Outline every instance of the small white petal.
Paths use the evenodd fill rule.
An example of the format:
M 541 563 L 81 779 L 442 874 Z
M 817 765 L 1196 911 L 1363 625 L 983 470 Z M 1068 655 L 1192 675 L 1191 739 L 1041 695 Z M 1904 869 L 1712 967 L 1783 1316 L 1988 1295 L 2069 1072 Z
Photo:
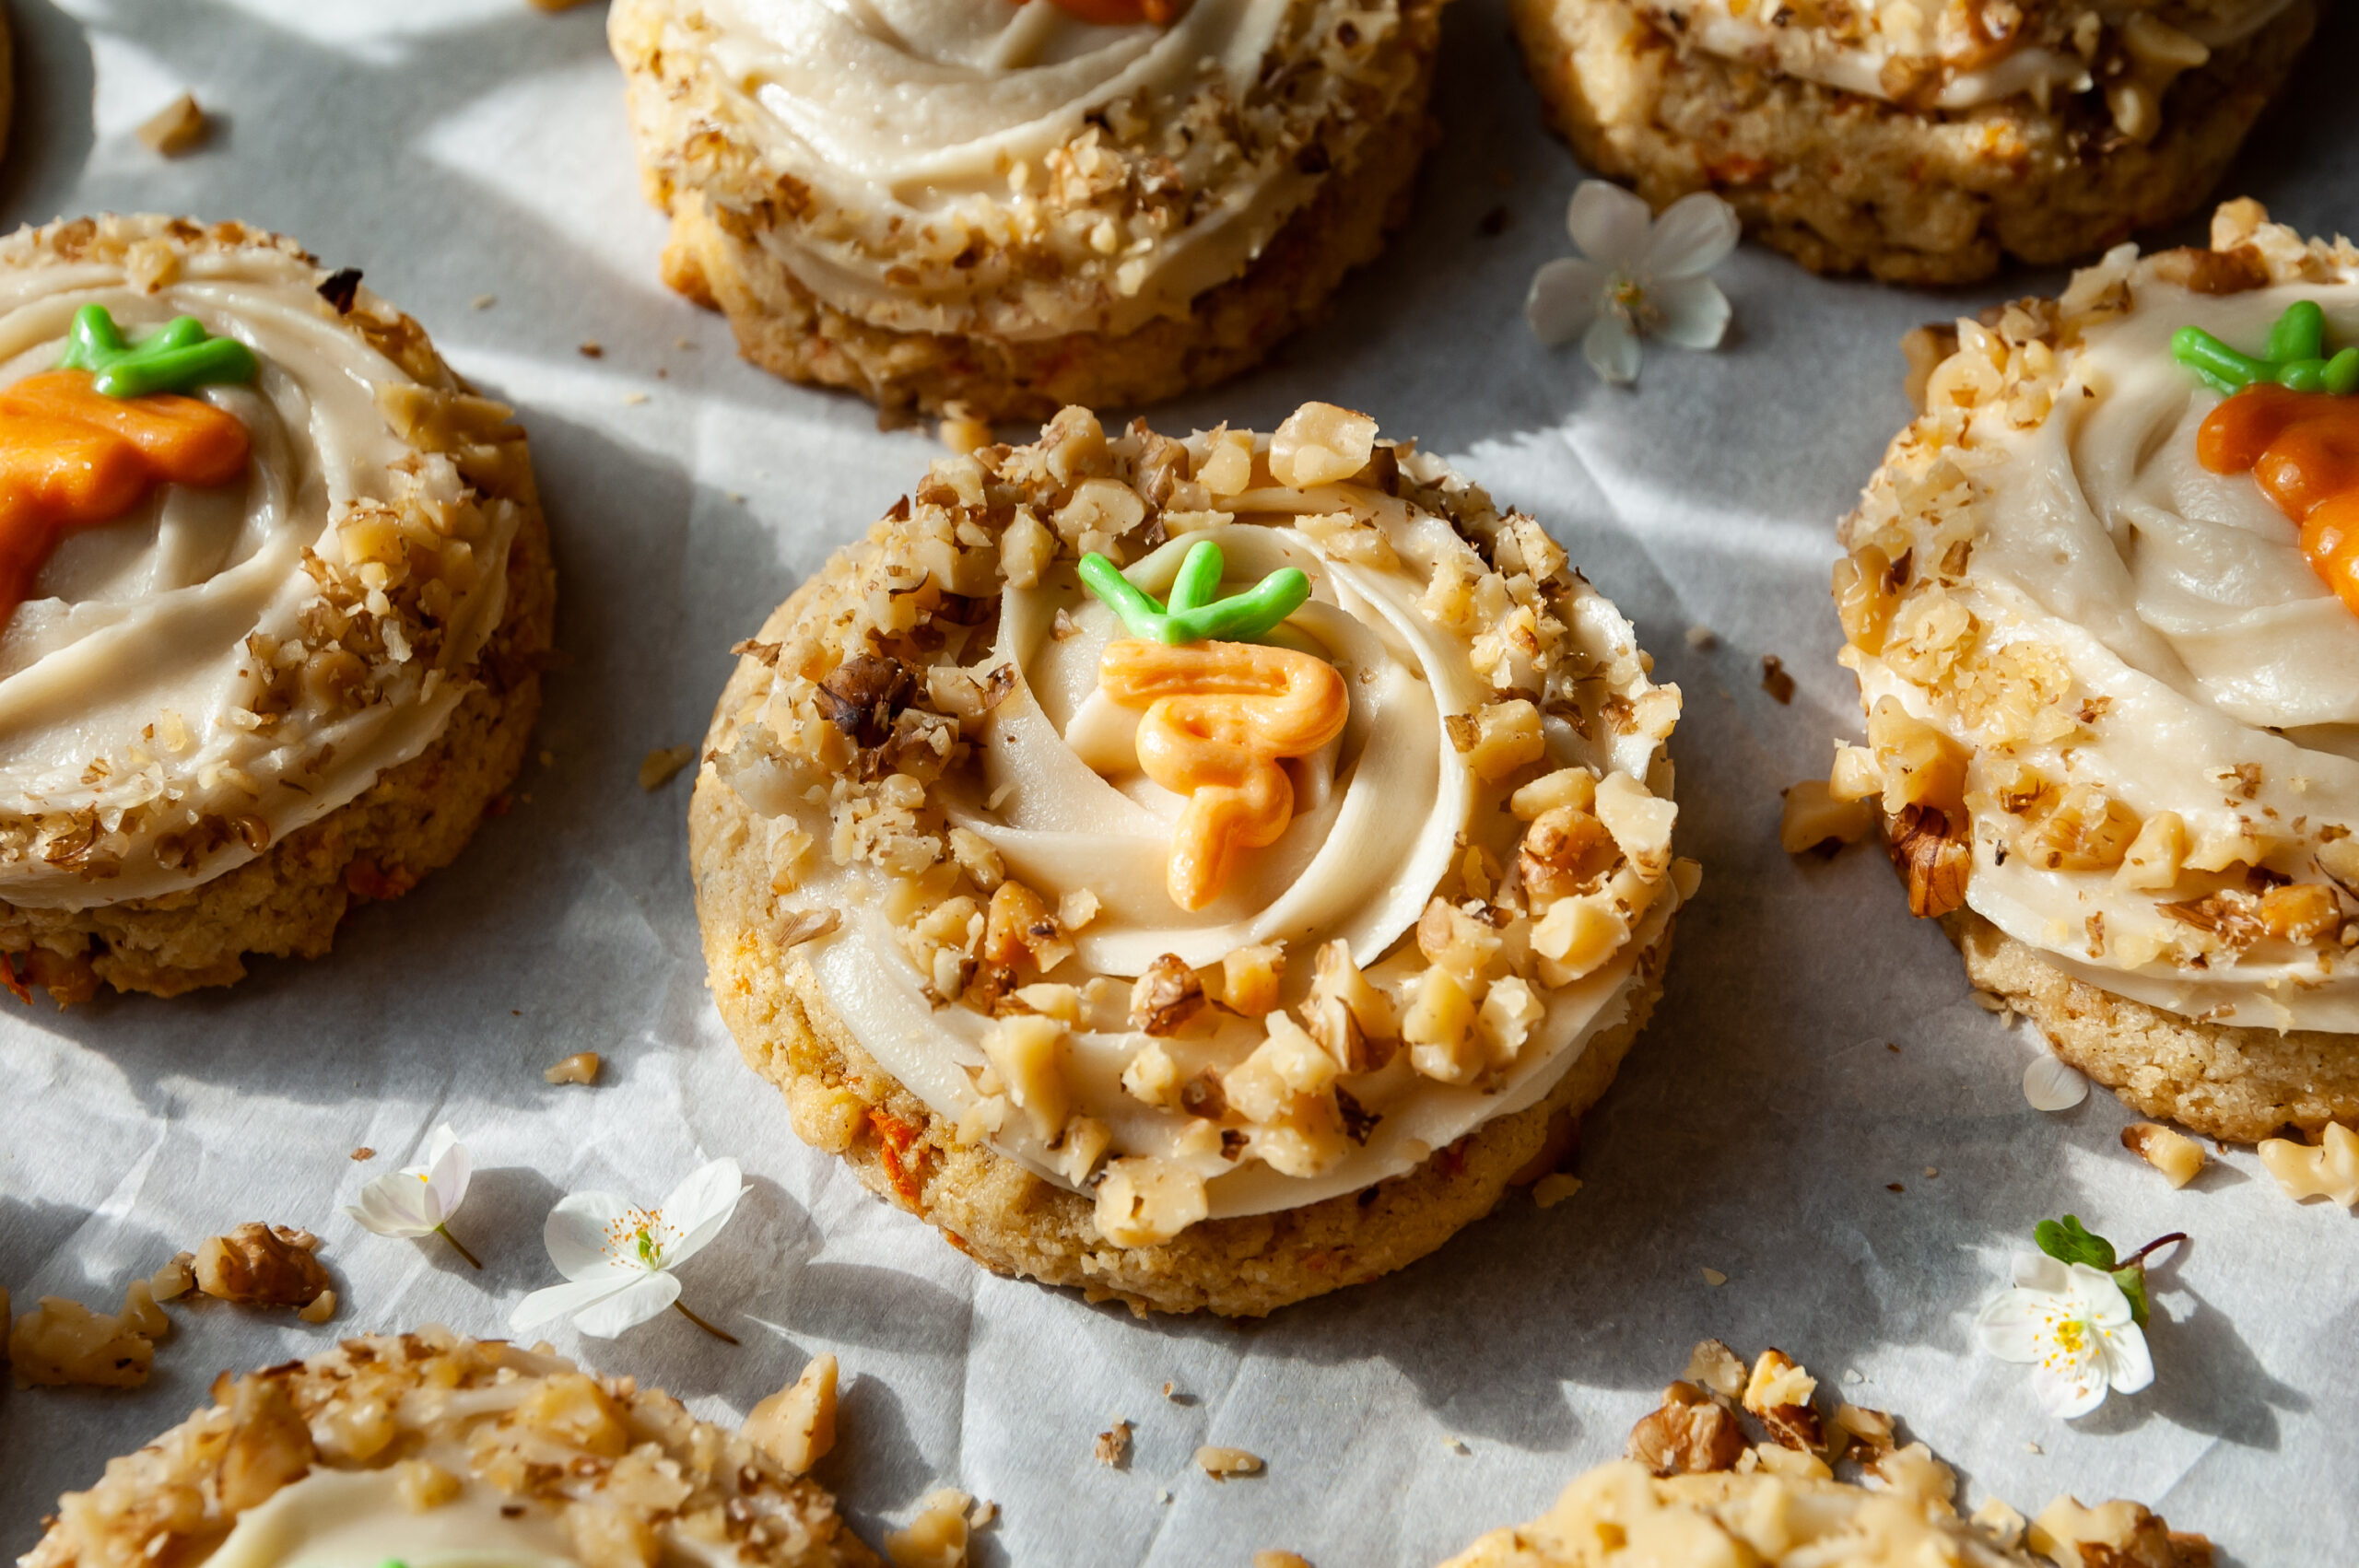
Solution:
M 662 1210 L 665 1222 L 681 1238 L 664 1248 L 663 1264 L 668 1270 L 687 1261 L 714 1237 L 733 1215 L 745 1188 L 739 1164 L 733 1159 L 723 1158 L 710 1163 L 684 1179 L 664 1200 Z
M 431 1195 L 429 1204 L 439 1222 L 448 1220 L 463 1203 L 471 1180 L 472 1164 L 468 1149 L 457 1140 L 447 1123 L 437 1129 L 427 1148 L 428 1185 Z
M 2050 1415 L 2062 1419 L 2071 1419 L 2089 1413 L 2102 1405 L 2108 1392 L 2108 1383 L 2093 1355 L 2078 1362 L 2044 1363 L 2034 1369 L 2031 1378 L 2035 1394 Z
M 2106 1374 L 2113 1390 L 2124 1394 L 2134 1394 L 2149 1387 L 2154 1378 L 2150 1351 L 2142 1330 L 2132 1323 L 2111 1329 L 2105 1339 L 2102 1350 Z
M 2127 1295 L 2110 1274 L 2088 1265 L 2076 1263 L 2070 1267 L 2074 1314 L 2102 1328 L 2134 1326 L 2134 1316 Z
M 1567 258 L 1548 262 L 1536 272 L 1526 300 L 1525 312 L 1532 330 L 1543 344 L 1553 346 L 1570 341 L 1588 327 L 1597 313 L 1601 295 L 1611 274 L 1598 263 Z
M 1699 276 L 1719 263 L 1732 251 L 1741 235 L 1742 225 L 1732 205 L 1708 192 L 1697 192 L 1674 202 L 1657 218 L 1649 236 L 1642 265 L 1654 278 L 1667 280 Z
M 405 1176 L 380 1178 L 362 1188 L 358 1206 L 347 1206 L 345 1211 L 366 1229 L 381 1236 L 412 1237 L 431 1233 L 433 1227 L 413 1205 L 404 1203 L 402 1184 L 421 1193 L 424 1187 Z
M 664 1312 L 678 1297 L 682 1289 L 676 1278 L 666 1272 L 651 1272 L 630 1281 L 623 1290 L 573 1314 L 574 1328 L 585 1335 L 601 1339 L 612 1338 Z
M 2001 1360 L 2019 1363 L 2036 1363 L 2042 1354 L 2038 1327 L 2025 1292 L 2008 1292 L 1987 1304 L 1977 1317 L 1976 1340 L 1987 1352 Z
M 1633 270 L 1645 255 L 1652 219 L 1649 206 L 1637 195 L 1607 181 L 1583 181 L 1568 204 L 1567 226 L 1572 240 L 1587 256 L 1613 269 Z
M 2067 1266 L 2058 1259 L 2043 1252 L 2018 1252 L 2013 1256 L 2012 1272 L 2015 1285 L 2024 1291 L 2058 1299 L 2049 1305 L 2060 1309 L 2071 1284 L 2071 1275 Z
M 1699 350 L 1717 349 L 1723 338 L 1732 312 L 1723 292 L 1708 277 L 1655 280 L 1648 287 L 1648 298 L 1661 315 L 1654 334 L 1678 346 Z
M 2035 1058 L 2023 1073 L 2023 1087 L 2026 1100 L 2036 1109 L 2045 1112 L 2059 1112 L 2073 1108 L 2086 1099 L 2087 1081 L 2078 1071 L 2051 1054 Z
M 1640 347 L 1636 334 L 1618 313 L 1609 312 L 1600 315 L 1584 334 L 1583 348 L 1586 359 L 1600 376 L 1610 383 L 1628 385 L 1636 380 L 1640 364 Z
M 570 1281 L 621 1277 L 608 1250 L 608 1231 L 630 1211 L 630 1205 L 618 1195 L 604 1192 L 588 1192 L 568 1195 L 552 1210 L 544 1225 L 544 1241 L 555 1266 Z
M 512 1311 L 509 1321 L 511 1328 L 522 1333 L 593 1307 L 650 1277 L 644 1274 L 629 1275 L 616 1272 L 608 1277 L 570 1282 L 530 1293 Z

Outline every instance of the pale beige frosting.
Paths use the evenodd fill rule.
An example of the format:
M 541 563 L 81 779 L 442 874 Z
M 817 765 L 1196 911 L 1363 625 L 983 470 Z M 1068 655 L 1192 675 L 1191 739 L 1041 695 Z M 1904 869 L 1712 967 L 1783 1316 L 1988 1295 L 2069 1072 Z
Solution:
M 514 507 L 461 508 L 465 485 L 450 457 L 418 452 L 392 430 L 379 400 L 413 379 L 363 339 L 319 294 L 316 269 L 285 252 L 258 247 L 198 252 L 176 263 L 174 280 L 147 293 L 110 262 L 53 260 L 0 270 L 0 385 L 53 367 L 77 308 L 100 303 L 133 334 L 184 314 L 255 349 L 262 371 L 252 384 L 206 387 L 200 394 L 245 423 L 254 454 L 243 483 L 203 490 L 166 485 L 123 519 L 65 536 L 0 638 L 0 813 L 80 814 L 112 874 L 92 876 L 48 840 L 0 860 L 0 897 L 18 906 L 75 908 L 174 892 L 211 878 L 347 802 L 435 739 L 468 687 L 452 673 L 470 662 L 500 617 Z M 410 659 L 392 617 L 385 640 L 399 670 L 369 706 L 318 722 L 309 704 L 257 720 L 269 670 L 252 649 L 300 640 L 302 612 L 321 592 L 304 559 L 349 565 L 337 523 L 371 503 L 470 520 L 473 584 L 452 601 L 434 660 Z M 242 825 L 225 843 L 197 853 L 158 852 L 158 844 L 209 817 Z
M 793 222 L 766 225 L 759 238 L 807 289 L 833 307 L 896 332 L 989 333 L 1019 341 L 1083 330 L 1124 333 L 1157 315 L 1183 313 L 1194 296 L 1239 274 L 1319 185 L 1287 146 L 1245 151 L 1226 117 L 1251 97 L 1281 37 L 1354 21 L 1373 41 L 1396 20 L 1326 0 L 1196 0 L 1168 27 L 1086 23 L 1044 0 L 707 0 L 693 8 L 663 0 L 630 0 L 617 7 L 614 28 L 658 28 L 664 56 L 702 58 L 713 113 L 755 147 L 763 177 L 795 193 L 782 205 Z M 1129 131 L 1143 118 L 1168 122 L 1143 145 L 1168 154 L 1168 179 L 1202 188 L 1180 219 L 1122 208 L 1123 164 L 1088 137 L 1092 123 L 1112 114 Z M 971 254 L 1034 246 L 1064 255 L 1061 275 L 1010 279 Z M 1407 87 L 1370 70 L 1369 80 L 1387 93 Z M 670 133 L 692 140 L 694 126 L 684 121 Z
M 1609 956 L 1555 986 L 1506 974 L 1493 984 L 1502 1039 L 1496 1069 L 1456 1084 L 1419 1074 L 1405 1046 L 1382 1068 L 1342 1080 L 1374 1129 L 1314 1164 L 1234 1148 L 1179 1104 L 1153 1104 L 1124 1088 L 1123 1072 L 1146 1047 L 1168 1054 L 1180 1078 L 1230 1071 L 1270 1035 L 1270 1021 L 1212 1010 L 1174 1037 L 1151 1038 L 1130 1015 L 1131 981 L 1166 954 L 1202 968 L 1240 949 L 1274 942 L 1285 953 L 1285 1005 L 1300 1004 L 1320 948 L 1337 941 L 1404 1012 L 1426 965 L 1414 929 L 1473 845 L 1511 868 L 1521 823 L 1451 741 L 1448 727 L 1492 700 L 1494 681 L 1536 681 L 1500 628 L 1450 631 L 1432 607 L 1488 569 L 1449 523 L 1400 499 L 1355 486 L 1248 491 L 1125 568 L 1133 582 L 1166 593 L 1188 547 L 1207 537 L 1223 547 L 1232 592 L 1288 564 L 1310 577 L 1313 595 L 1281 635 L 1336 664 L 1351 697 L 1348 728 L 1326 752 L 1291 763 L 1297 814 L 1276 845 L 1248 854 L 1226 894 L 1203 911 L 1183 913 L 1166 892 L 1165 866 L 1182 800 L 1144 778 L 1132 746 L 1138 720 L 1097 691 L 1098 655 L 1118 625 L 1062 561 L 1036 585 L 1004 590 L 996 644 L 975 658 L 975 671 L 1011 664 L 1022 678 L 983 727 L 978 779 L 953 774 L 933 788 L 949 823 L 989 842 L 1008 873 L 1059 903 L 1086 893 L 1092 912 L 1072 930 L 1076 954 L 1044 978 L 1078 988 L 1079 1012 L 1060 1047 L 1072 1113 L 1105 1127 L 1114 1156 L 1150 1156 L 1202 1178 L 1213 1219 L 1298 1206 L 1403 1173 L 1453 1140 L 1542 1099 L 1595 1037 L 1626 1018 L 1638 962 L 1668 926 L 1692 866 L 1670 875 L 1667 850 L 1642 873 L 1625 867 L 1590 898 L 1618 932 Z M 968 1127 L 1002 1095 L 986 1051 L 999 1021 L 966 1006 L 940 1006 L 899 936 L 892 877 L 842 860 L 804 870 L 782 907 L 841 913 L 842 929 L 804 948 L 829 1005 L 884 1068 L 942 1117 Z M 1550 683 L 1590 668 L 1626 717 L 1619 721 L 1545 720 L 1546 758 L 1530 766 L 1579 766 L 1668 810 L 1672 771 L 1662 747 L 1677 711 L 1677 690 L 1649 682 L 1632 627 L 1609 602 L 1558 565 L 1570 585 L 1568 623 Z M 723 760 L 722 776 L 772 827 L 827 839 L 825 798 L 799 799 L 789 773 L 739 753 Z M 988 1131 L 989 1145 L 1060 1186 L 1086 1190 L 1055 1141 L 1025 1115 L 1007 1115 Z M 1505 930 L 1502 965 L 1532 943 L 1532 919 L 1520 913 Z M 1403 463 L 1447 474 L 1433 460 L 1409 452 Z
M 1986 800 L 2002 766 L 2026 763 L 2053 781 L 2090 783 L 2144 819 L 2170 811 L 2185 821 L 2191 863 L 2250 859 L 2298 883 L 2321 883 L 2321 838 L 2359 826 L 2359 623 L 2302 556 L 2296 526 L 2262 494 L 2251 474 L 2212 474 L 2196 459 L 2197 428 L 2222 399 L 2173 360 L 2168 341 L 2177 327 L 2198 324 L 2231 345 L 2256 351 L 2288 303 L 2314 298 L 2327 310 L 2330 345 L 2359 341 L 2359 280 L 2351 276 L 2214 297 L 2177 288 L 2123 253 L 2075 283 L 2083 294 L 2116 275 L 2134 284 L 2135 310 L 2090 323 L 2044 419 L 2029 428 L 1993 432 L 1955 455 L 1981 495 L 1966 582 L 1954 595 L 1982 624 L 1984 648 L 2023 647 L 2061 658 L 2072 687 L 2063 705 L 2095 714 L 2094 720 L 1976 756 L 1967 777 L 1968 806 Z M 2191 875 L 2177 888 L 2138 887 L 2115 871 L 2046 870 L 1979 811 L 1967 905 L 2060 966 L 2105 989 L 2177 1013 L 2251 1026 L 2359 1032 L 2359 970 L 2330 935 L 2323 946 L 2264 939 L 2237 954 L 2211 951 L 2190 964 L 2189 926 L 2158 906 L 2200 895 L 2223 880 Z M 1976 731 L 1888 662 L 1851 649 L 1869 706 L 1888 696 L 1972 745 Z
M 1921 99 L 1924 107 L 1952 111 L 2026 95 L 2085 93 L 2097 86 L 2089 59 L 2067 39 L 1992 51 L 1976 40 L 1966 14 L 1972 8 L 1934 0 L 1887 0 L 1831 8 L 1844 25 L 1807 19 L 1778 0 L 1704 0 L 1674 6 L 1652 0 L 1647 8 L 1664 18 L 1698 49 L 1725 58 L 1769 64 L 1787 76 L 1878 99 L 1894 99 L 1895 72 L 1920 63 L 1942 68 L 1941 86 Z M 2205 16 L 2180 18 L 2171 30 L 2207 49 L 2219 49 L 2249 36 L 2284 11 L 2293 0 L 2235 0 Z M 2118 28 L 2145 9 L 2096 6 L 2087 13 L 2108 28 Z
M 206 1568 L 381 1568 L 391 1559 L 409 1568 L 580 1568 L 557 1509 L 539 1503 L 520 1503 L 511 1494 L 479 1481 L 457 1480 L 466 1472 L 464 1454 L 449 1454 L 443 1469 L 457 1493 L 425 1508 L 404 1495 L 405 1473 L 397 1468 L 370 1470 L 317 1469 L 241 1515 L 228 1538 L 205 1559 Z

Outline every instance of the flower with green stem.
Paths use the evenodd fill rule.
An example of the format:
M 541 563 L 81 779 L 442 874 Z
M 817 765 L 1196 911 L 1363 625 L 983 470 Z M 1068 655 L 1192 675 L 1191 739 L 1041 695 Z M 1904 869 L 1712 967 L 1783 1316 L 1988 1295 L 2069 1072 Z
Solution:
M 480 1260 L 447 1229 L 447 1222 L 464 1201 L 471 1177 L 471 1155 L 447 1123 L 439 1126 L 428 1139 L 421 1163 L 370 1181 L 362 1188 L 358 1205 L 346 1206 L 346 1212 L 366 1229 L 381 1235 L 415 1238 L 431 1235 L 441 1236 L 469 1263 L 480 1270 Z
M 2255 384 L 2271 383 L 2297 392 L 2314 392 L 2341 396 L 2359 391 L 2359 346 L 2347 346 L 2330 357 L 2325 353 L 2326 321 L 2322 308 L 2314 300 L 2299 300 L 2287 307 L 2273 325 L 2260 357 L 2242 354 L 2205 330 L 2191 325 L 2178 329 L 2172 338 L 2173 357 L 2217 391 L 2231 394 Z
M 1228 597 L 1217 597 L 1226 567 L 1224 553 L 1211 540 L 1200 540 L 1186 552 L 1166 603 L 1160 603 L 1128 579 L 1107 557 L 1093 552 L 1083 556 L 1078 570 L 1086 589 L 1110 607 L 1135 638 L 1175 646 L 1213 639 L 1251 641 L 1266 637 L 1307 601 L 1311 588 L 1306 573 L 1290 566 L 1271 573 L 1252 589 Z
M 730 1220 L 745 1188 L 737 1162 L 723 1157 L 691 1173 L 654 1209 L 642 1209 L 612 1193 L 593 1191 L 569 1195 L 550 1211 L 543 1235 L 552 1260 L 569 1282 L 531 1293 L 512 1312 L 509 1325 L 520 1334 L 568 1316 L 581 1333 L 608 1339 L 660 1315 L 668 1306 L 715 1337 L 735 1345 L 739 1340 L 682 1305 L 675 1270 L 705 1246 Z
M 2032 1364 L 2035 1393 L 2050 1414 L 2070 1419 L 2095 1410 L 2111 1392 L 2136 1393 L 2152 1384 L 2154 1370 L 2143 1331 L 2150 1314 L 2145 1275 L 2148 1257 L 2187 1239 L 2182 1232 L 2158 1238 L 2126 1259 L 2118 1258 L 2111 1243 L 2088 1232 L 2076 1217 L 2068 1214 L 2060 1221 L 2042 1221 L 2034 1233 L 2039 1252 L 2016 1257 L 2013 1287 L 1985 1305 L 1977 1317 L 1976 1337 L 1984 1349 L 2002 1361 Z
M 82 369 L 93 372 L 93 389 L 104 396 L 125 399 L 159 392 L 188 392 L 204 384 L 251 381 L 258 372 L 258 362 L 251 348 L 232 338 L 212 336 L 194 316 L 182 316 L 135 342 L 127 341 L 105 307 L 94 304 L 82 306 L 73 320 L 67 350 L 57 367 L 63 369 Z

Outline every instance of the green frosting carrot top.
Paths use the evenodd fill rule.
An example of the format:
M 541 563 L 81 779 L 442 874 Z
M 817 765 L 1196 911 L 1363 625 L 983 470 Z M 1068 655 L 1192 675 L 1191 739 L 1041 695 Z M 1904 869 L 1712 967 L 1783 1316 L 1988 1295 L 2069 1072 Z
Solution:
M 2205 330 L 2193 326 L 2180 327 L 2172 339 L 2173 356 L 2209 385 L 2230 394 L 2256 383 L 2274 383 L 2294 391 L 2347 395 L 2359 389 L 2359 346 L 2346 347 L 2330 357 L 2325 356 L 2325 315 L 2315 300 L 2300 300 L 2288 307 L 2272 327 L 2261 357 L 2256 357 L 2236 351 Z
M 1082 556 L 1077 569 L 1086 588 L 1116 612 L 1133 636 L 1172 645 L 1216 639 L 1248 641 L 1265 637 L 1307 600 L 1311 588 L 1305 572 L 1290 566 L 1271 573 L 1250 591 L 1215 599 L 1226 563 L 1220 548 L 1208 539 L 1193 544 L 1184 557 L 1166 605 L 1133 585 L 1109 558 L 1092 552 Z
M 182 316 L 134 344 L 127 341 L 105 307 L 94 304 L 82 307 L 74 317 L 68 349 L 57 368 L 92 371 L 94 389 L 105 397 L 130 398 L 159 392 L 185 392 L 204 384 L 251 381 L 259 365 L 252 350 L 235 339 L 211 336 L 194 317 Z

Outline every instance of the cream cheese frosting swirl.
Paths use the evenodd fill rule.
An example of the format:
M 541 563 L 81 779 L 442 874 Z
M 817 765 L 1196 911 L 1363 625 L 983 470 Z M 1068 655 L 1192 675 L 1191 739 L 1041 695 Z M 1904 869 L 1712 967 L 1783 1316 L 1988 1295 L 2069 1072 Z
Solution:
M 1016 341 L 1085 331 L 1122 333 L 1158 315 L 1183 314 L 1193 297 L 1241 273 L 1366 132 L 1405 99 L 1418 76 L 1413 63 L 1383 53 L 1398 20 L 1386 6 L 1356 10 L 1333 0 L 1194 0 L 1168 25 L 1089 23 L 1044 0 L 625 0 L 612 22 L 617 41 L 646 33 L 671 85 L 645 90 L 636 111 L 681 152 L 677 178 L 721 205 L 764 212 L 760 241 L 820 300 L 877 326 L 906 333 L 986 333 Z M 757 152 L 749 168 L 717 169 L 698 133 L 710 121 Z M 1324 50 L 1349 68 L 1302 73 L 1272 68 Z
M 1298 1207 L 1405 1172 L 1458 1138 L 1543 1098 L 1591 1039 L 1626 1016 L 1641 959 L 1661 942 L 1693 871 L 1671 862 L 1668 737 L 1678 695 L 1649 681 L 1630 626 L 1528 519 L 1499 519 L 1443 466 L 1406 448 L 1383 450 L 1401 473 L 1391 490 L 1354 477 L 1370 462 L 1368 422 L 1356 458 L 1306 481 L 1264 438 L 1201 435 L 1184 450 L 1196 509 L 1171 509 L 1125 575 L 1151 595 L 1168 591 L 1186 551 L 1208 539 L 1221 547 L 1232 589 L 1289 566 L 1306 573 L 1311 594 L 1272 638 L 1328 661 L 1342 675 L 1350 714 L 1335 742 L 1288 764 L 1296 812 L 1277 842 L 1250 853 L 1222 895 L 1192 913 L 1172 901 L 1164 871 L 1185 800 L 1144 776 L 1135 749 L 1139 718 L 1099 689 L 1100 653 L 1121 630 L 1060 550 L 1007 576 L 988 634 L 943 649 L 922 681 L 962 722 L 968 746 L 929 784 L 884 782 L 882 812 L 822 783 L 809 703 L 841 676 L 780 678 L 715 747 L 720 776 L 768 825 L 780 911 L 816 937 L 799 950 L 827 1004 L 881 1066 L 945 1119 L 1058 1186 L 1098 1195 L 1101 1229 L 1125 1246 L 1210 1219 Z M 1083 527 L 1085 516 L 1141 521 L 1094 477 L 1056 515 L 1089 548 L 1120 547 Z M 1109 1220 L 1109 1192 L 1137 1192 L 1147 1218 Z M 895 795 L 907 813 L 897 848 L 876 850 Z M 1028 953 L 1001 943 L 1014 908 L 1036 937 Z M 1450 511 L 1487 518 L 1480 552 Z M 1018 520 L 1000 555 L 1039 548 Z M 780 672 L 816 667 L 792 649 L 768 653 Z M 984 980 L 1003 956 L 1016 972 Z
M 253 454 L 242 481 L 202 490 L 165 485 L 120 519 L 65 535 L 0 638 L 0 897 L 18 907 L 76 908 L 171 893 L 214 877 L 357 797 L 381 774 L 428 747 L 469 688 L 468 666 L 502 615 L 505 558 L 519 519 L 513 504 L 485 500 L 419 419 L 464 402 L 437 361 L 425 380 L 387 356 L 401 320 L 364 294 L 347 315 L 322 297 L 320 270 L 294 249 L 258 242 L 146 252 L 131 244 L 72 258 L 0 255 L 0 385 L 56 365 L 76 310 L 97 303 L 135 333 L 182 314 L 253 349 L 262 368 L 252 384 L 205 387 L 201 394 L 244 424 Z M 112 220 L 123 235 L 162 230 L 158 220 Z
M 2212 474 L 2197 460 L 2197 430 L 2222 399 L 2172 359 L 2172 333 L 2198 325 L 2228 343 L 2257 349 L 2287 304 L 2318 301 L 2335 344 L 2359 339 L 2359 280 L 2346 265 L 2229 294 L 2196 293 L 2169 281 L 2169 263 L 2124 252 L 2081 275 L 2066 299 L 2064 340 L 2044 370 L 2025 366 L 2023 347 L 1980 331 L 1936 374 L 1928 396 L 1976 406 L 1949 472 L 1972 496 L 1926 507 L 1915 547 L 1970 551 L 1956 578 L 1900 603 L 1883 649 L 1848 649 L 1872 714 L 1888 701 L 1972 750 L 1962 802 L 1975 821 L 1966 904 L 2064 970 L 2116 993 L 2183 1015 L 2248 1026 L 2359 1034 L 2359 967 L 2347 964 L 2341 938 L 2359 870 L 2359 621 L 2304 558 L 2296 529 L 2246 473 Z M 1888 716 L 1881 752 L 1887 766 L 1912 743 Z

